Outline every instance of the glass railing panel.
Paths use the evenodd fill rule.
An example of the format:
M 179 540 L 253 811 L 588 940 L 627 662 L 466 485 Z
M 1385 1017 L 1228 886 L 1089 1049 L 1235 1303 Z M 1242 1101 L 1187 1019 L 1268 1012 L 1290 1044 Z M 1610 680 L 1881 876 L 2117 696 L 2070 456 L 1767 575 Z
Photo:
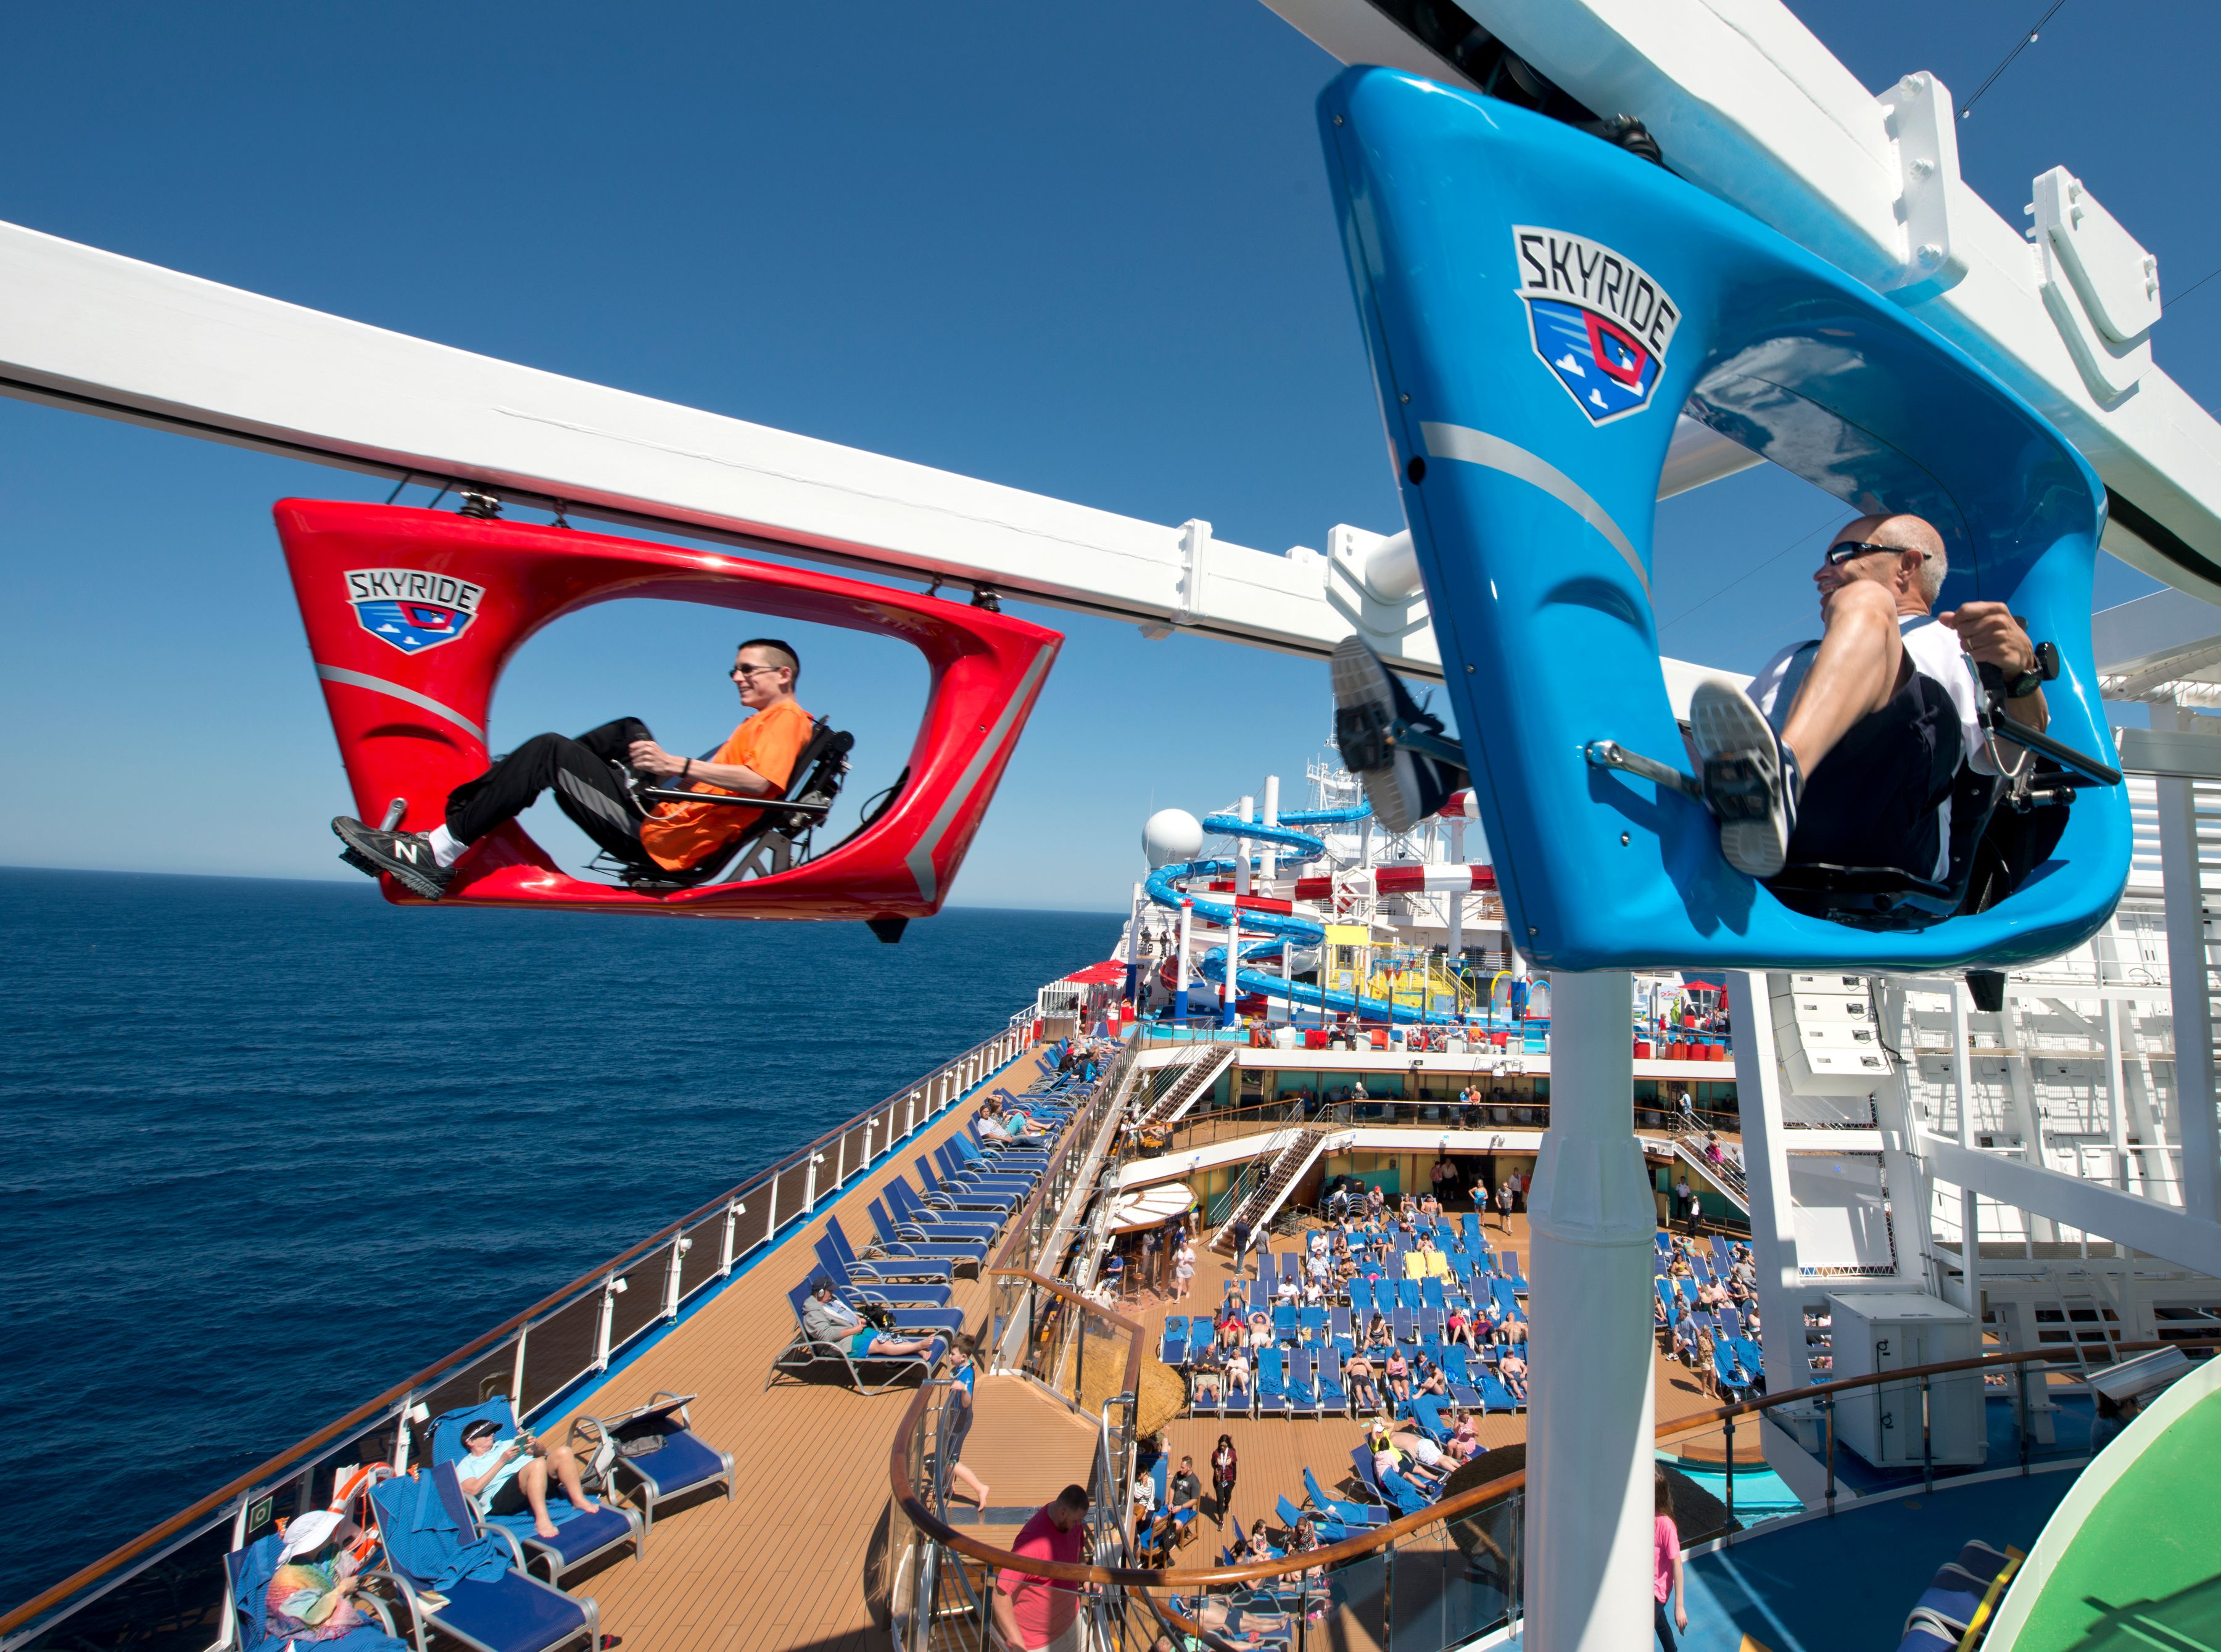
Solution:
M 594 1366 L 601 1297 L 598 1292 L 579 1298 L 529 1329 L 526 1344 L 522 1408 L 529 1415 Z
M 82 1652 L 97 1647 L 103 1652 L 204 1652 L 216 1638 L 222 1616 L 223 1557 L 231 1549 L 232 1517 L 228 1511 L 220 1522 L 186 1539 L 103 1594 L 22 1643 L 16 1652 Z
M 640 1258 L 625 1275 L 628 1288 L 612 1298 L 609 1345 L 612 1354 L 663 1317 L 671 1251 L 666 1245 Z
M 1441 1647 L 1458 1646 L 1507 1622 L 1514 1609 L 1517 1587 L 1520 1524 L 1523 1517 L 1523 1493 L 1517 1493 L 1446 1521 L 1441 1530 L 1446 1551 L 1442 1570 Z M 1400 1616 L 1397 1621 L 1399 1643 L 1408 1647 Z
M 1324 1580 L 1324 1599 L 1319 1599 L 1319 1585 L 1310 1584 L 1302 1593 L 1295 1618 L 1296 1652 L 1389 1652 L 1388 1624 L 1389 1574 L 1392 1551 L 1381 1551 L 1331 1568 Z M 1247 1637 L 1230 1635 L 1226 1637 L 1240 1647 Z
M 684 1237 L 691 1242 L 682 1255 L 681 1301 L 686 1301 L 718 1280 L 725 1221 L 722 1211 L 685 1230 Z
M 514 1374 L 516 1353 L 514 1337 L 510 1337 L 442 1380 L 422 1397 L 433 1419 L 449 1411 L 471 1407 L 509 1391 Z M 425 1448 L 425 1432 L 420 1429 L 412 1455 L 420 1458 Z

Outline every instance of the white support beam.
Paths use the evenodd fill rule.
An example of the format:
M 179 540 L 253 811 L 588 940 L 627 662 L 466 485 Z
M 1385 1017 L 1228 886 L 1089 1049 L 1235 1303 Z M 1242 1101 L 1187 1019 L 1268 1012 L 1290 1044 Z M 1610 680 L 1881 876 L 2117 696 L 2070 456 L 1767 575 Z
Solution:
M 292 305 L 20 228 L 0 223 L 0 393 L 377 474 L 468 484 L 528 504 L 561 501 L 572 515 L 661 527 L 886 573 L 941 579 L 1136 622 L 1153 637 L 1179 631 L 1317 657 L 1355 630 L 1400 671 L 1439 679 L 1442 666 L 1422 590 L 1374 590 L 1362 574 L 1382 535 L 1338 526 L 1329 537 L 1336 552 L 1269 554 L 1215 539 L 1207 522 L 1161 525 L 503 361 Z M 1760 462 L 1745 450 L 1683 420 L 1665 490 L 1680 491 Z M 1668 662 L 1678 704 L 1690 670 Z
M 2221 1224 L 2110 1187 L 2094 1180 L 2071 1176 L 1993 1151 L 1964 1148 L 1943 1136 L 1923 1129 L 1918 1138 L 1918 1149 L 1934 1177 L 2007 1205 L 2043 1214 L 2054 1221 L 2212 1277 L 2221 1277 Z
M 2110 521 L 2105 547 L 2155 578 L 2212 601 L 2221 601 L 2221 425 L 2149 360 L 2155 327 L 2120 338 L 2125 322 L 2070 278 L 2083 253 L 2073 210 L 2035 247 L 1959 178 L 1948 91 L 1930 75 L 1913 73 L 1877 98 L 1778 0 L 1458 0 L 1476 22 L 1593 112 L 1641 118 L 1674 171 L 1899 303 L 2003 379 L 2061 429 L 2127 503 Z M 1266 4 L 1343 63 L 1380 63 L 1465 86 L 1467 77 L 1367 0 L 1265 0 Z M 2105 276 L 2153 289 L 2134 321 L 2156 310 L 2157 278 L 2122 231 L 2120 253 L 2130 264 Z M 2097 216 L 2073 178 L 2031 181 L 2031 207 L 2048 183 Z

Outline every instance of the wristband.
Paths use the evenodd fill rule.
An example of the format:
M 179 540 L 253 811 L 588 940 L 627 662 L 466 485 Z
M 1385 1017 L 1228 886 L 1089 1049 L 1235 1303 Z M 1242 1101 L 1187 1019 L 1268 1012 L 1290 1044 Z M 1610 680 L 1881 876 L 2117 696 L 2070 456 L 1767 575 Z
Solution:
M 685 760 L 683 763 L 681 779 L 686 779 L 691 778 L 691 757 Z

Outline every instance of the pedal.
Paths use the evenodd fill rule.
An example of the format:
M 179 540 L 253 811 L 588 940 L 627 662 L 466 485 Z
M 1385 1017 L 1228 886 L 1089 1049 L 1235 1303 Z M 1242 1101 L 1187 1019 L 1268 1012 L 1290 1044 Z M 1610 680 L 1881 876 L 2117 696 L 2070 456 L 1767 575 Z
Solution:
M 1377 770 L 1386 767 L 1390 760 L 1391 718 L 1373 706 L 1354 706 L 1336 709 L 1335 728 L 1336 742 L 1346 767 L 1354 773 Z
M 1593 767 L 1628 773 L 1677 792 L 1701 804 L 1705 800 L 1704 786 L 1695 779 L 1667 765 L 1625 749 L 1616 742 L 1605 740 L 1589 742 L 1585 748 L 1586 760 Z

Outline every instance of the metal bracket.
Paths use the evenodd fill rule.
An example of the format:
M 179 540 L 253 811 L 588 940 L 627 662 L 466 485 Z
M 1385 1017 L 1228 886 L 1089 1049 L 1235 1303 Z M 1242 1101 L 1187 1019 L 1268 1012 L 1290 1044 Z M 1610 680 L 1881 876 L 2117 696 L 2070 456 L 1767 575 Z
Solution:
M 1966 253 L 1954 248 L 1949 200 L 1961 178 L 1951 96 L 1943 83 L 1930 72 L 1909 74 L 1880 95 L 1888 131 L 1895 142 L 1901 178 L 1900 213 L 1904 225 L 1905 253 L 1901 275 L 1886 285 L 1893 297 L 1906 299 L 1927 298 L 1955 285 L 1968 272 Z
M 1626 750 L 1615 742 L 1605 740 L 1588 742 L 1584 754 L 1591 766 L 1628 773 L 1680 793 L 1700 804 L 1704 801 L 1702 789 L 1698 780 L 1667 765 Z

